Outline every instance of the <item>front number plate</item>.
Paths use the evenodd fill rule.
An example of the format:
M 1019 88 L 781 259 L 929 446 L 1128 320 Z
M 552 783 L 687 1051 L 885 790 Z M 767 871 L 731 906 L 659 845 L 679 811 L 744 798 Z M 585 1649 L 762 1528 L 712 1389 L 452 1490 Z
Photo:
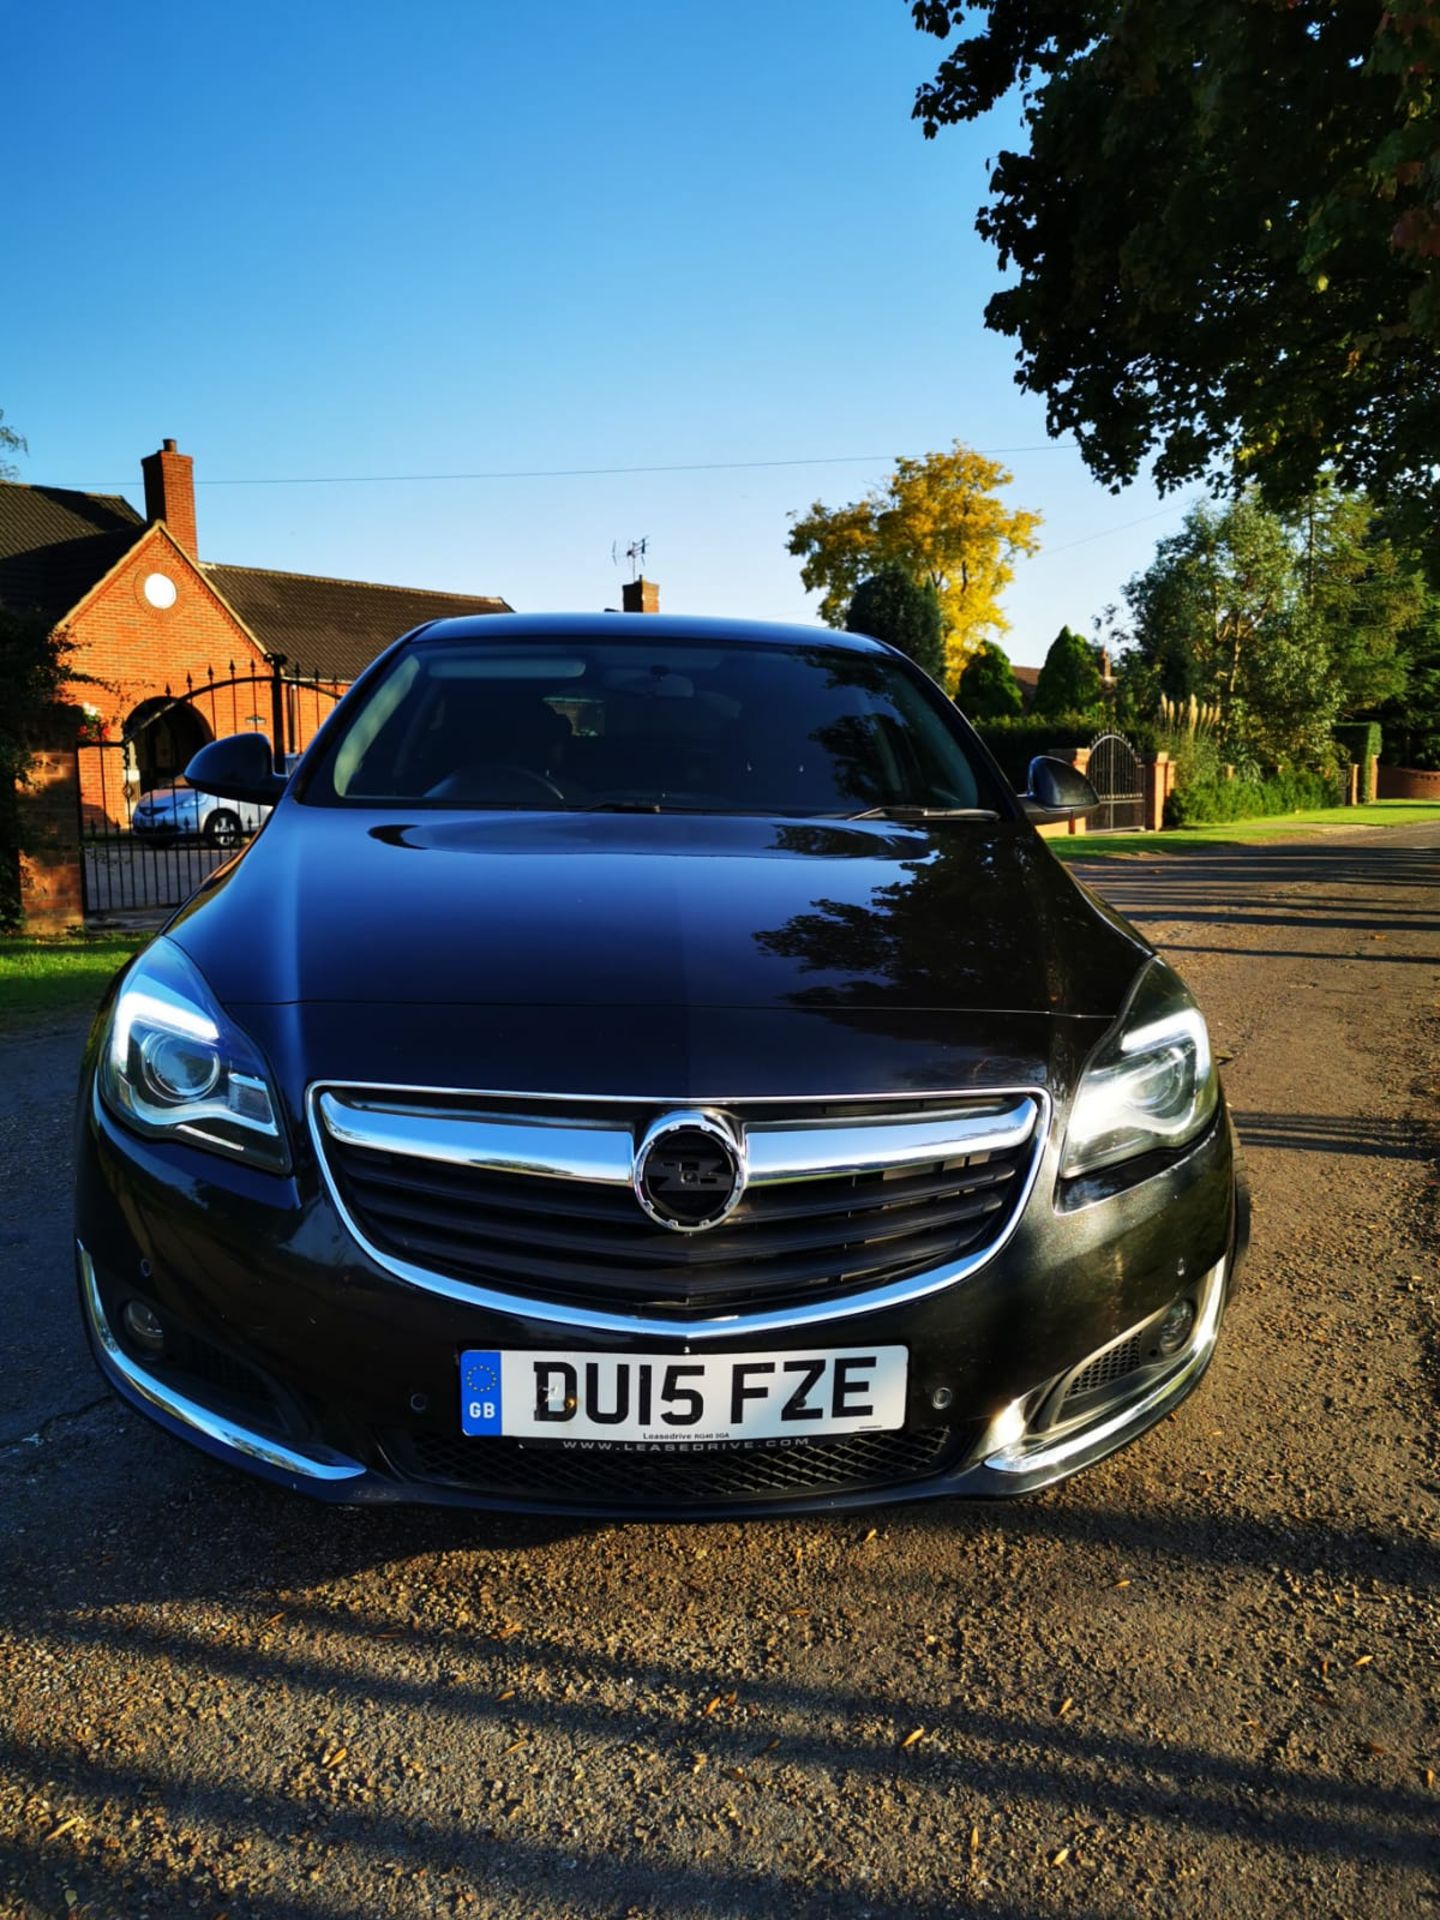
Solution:
M 907 1349 L 898 1345 L 831 1350 L 698 1355 L 600 1355 L 560 1351 L 464 1351 L 460 1357 L 461 1426 L 465 1435 L 521 1437 L 536 1440 L 672 1445 L 760 1442 L 902 1428 L 905 1417 Z

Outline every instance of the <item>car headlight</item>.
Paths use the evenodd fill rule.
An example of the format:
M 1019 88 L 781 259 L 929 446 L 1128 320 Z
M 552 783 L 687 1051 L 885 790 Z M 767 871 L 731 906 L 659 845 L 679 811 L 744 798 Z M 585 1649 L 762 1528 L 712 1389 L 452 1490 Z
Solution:
M 271 1171 L 288 1171 L 289 1155 L 269 1077 L 256 1048 L 221 1009 L 196 968 L 173 942 L 161 937 L 146 950 L 126 976 L 110 1014 L 99 1072 L 99 1087 L 106 1104 L 117 1117 L 145 1134 L 176 1137 Z
M 1085 1068 L 1073 1103 L 1061 1166 L 1061 1178 L 1071 1178 L 1156 1150 L 1180 1147 L 1203 1130 L 1215 1112 L 1220 1091 L 1204 1019 L 1175 972 L 1157 958 L 1142 972 L 1116 1030 L 1103 1041 Z

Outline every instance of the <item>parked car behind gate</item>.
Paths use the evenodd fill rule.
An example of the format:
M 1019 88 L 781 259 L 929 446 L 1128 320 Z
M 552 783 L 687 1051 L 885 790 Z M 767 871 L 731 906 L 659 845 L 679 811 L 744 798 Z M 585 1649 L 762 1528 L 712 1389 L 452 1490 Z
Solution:
M 154 845 L 169 845 L 182 838 L 199 838 L 218 848 L 232 848 L 256 832 L 272 810 L 267 806 L 234 799 L 223 799 L 192 787 L 184 776 L 179 776 L 168 786 L 151 790 L 135 807 L 131 822 L 132 830 Z M 288 772 L 299 756 L 290 756 L 281 767 Z
M 186 837 L 199 837 L 215 847 L 230 848 L 256 831 L 270 810 L 244 801 L 222 800 L 191 787 L 181 776 L 170 786 L 151 790 L 135 807 L 131 821 L 132 831 L 155 845 L 167 845 Z

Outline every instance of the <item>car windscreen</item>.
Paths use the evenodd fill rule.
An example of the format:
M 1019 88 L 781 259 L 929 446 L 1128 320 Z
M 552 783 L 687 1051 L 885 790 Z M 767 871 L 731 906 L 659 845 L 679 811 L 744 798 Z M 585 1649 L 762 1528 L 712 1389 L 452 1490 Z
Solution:
M 362 695 L 329 741 L 302 797 L 314 804 L 478 809 L 626 808 L 830 817 L 893 807 L 948 809 L 1002 806 L 987 770 L 968 756 L 959 723 L 940 694 L 898 658 L 839 647 L 624 641 L 582 637 L 503 644 L 468 641 L 418 642 L 402 650 Z

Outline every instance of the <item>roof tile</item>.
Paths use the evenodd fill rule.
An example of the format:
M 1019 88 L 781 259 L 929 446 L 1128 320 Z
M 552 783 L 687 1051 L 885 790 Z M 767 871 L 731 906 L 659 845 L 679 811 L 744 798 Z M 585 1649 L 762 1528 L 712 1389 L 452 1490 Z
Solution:
M 504 599 L 482 595 L 467 595 L 202 562 L 202 571 L 270 653 L 284 654 L 291 669 L 328 678 L 352 679 L 398 636 L 429 620 L 466 614 L 491 614 L 511 611 Z

